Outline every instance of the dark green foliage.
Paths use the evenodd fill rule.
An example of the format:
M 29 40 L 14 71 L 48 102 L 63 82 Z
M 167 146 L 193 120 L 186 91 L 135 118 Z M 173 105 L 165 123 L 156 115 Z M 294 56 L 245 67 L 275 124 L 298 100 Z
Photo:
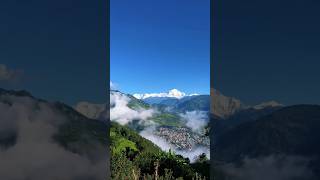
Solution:
M 150 118 L 150 120 L 151 120 L 159 124 L 159 125 L 168 126 L 177 126 L 179 127 L 183 125 L 183 123 L 178 115 L 170 113 L 163 112 L 163 113 L 155 115 L 154 117 Z
M 160 180 L 164 179 L 173 180 L 178 178 L 185 179 L 192 179 L 199 175 L 195 172 L 197 172 L 190 163 L 189 159 L 186 159 L 179 155 L 176 155 L 172 152 L 164 152 L 150 141 L 142 137 L 134 131 L 128 128 L 129 127 L 122 126 L 116 123 L 111 123 L 110 135 L 111 137 L 111 151 L 112 155 L 111 162 L 111 168 L 114 178 L 130 177 L 127 179 L 136 179 L 133 177 L 139 177 L 139 179 L 155 179 L 155 175 Z M 119 139 L 126 139 L 121 141 L 119 145 Z M 199 162 L 198 166 L 203 162 Z M 123 165 L 127 163 L 127 166 Z
M 133 174 L 134 171 L 138 172 L 138 171 L 131 161 L 126 157 L 125 153 L 120 153 L 116 155 L 113 155 L 111 158 L 111 167 L 112 169 L 111 178 L 116 180 L 133 179 L 134 179 Z
M 123 138 L 134 143 L 139 152 L 146 152 L 157 153 L 161 151 L 159 147 L 158 147 L 148 140 L 142 137 L 134 131 L 128 128 L 129 127 L 122 126 L 116 123 L 112 122 L 111 125 L 110 131 L 111 141 L 111 146 L 112 148 L 117 146 L 118 145 L 114 143 L 120 138 Z
M 183 177 L 186 179 L 192 179 L 193 176 L 194 178 L 195 173 L 194 169 L 190 166 L 189 161 L 180 156 L 178 156 L 172 153 L 161 152 L 156 154 L 148 153 L 143 153 L 138 156 L 137 157 L 135 161 L 136 166 L 141 168 L 141 172 L 148 174 L 153 174 L 154 170 L 153 166 L 155 162 L 159 162 L 159 166 L 158 170 L 160 175 L 164 175 L 167 169 L 171 170 L 172 172 L 173 177 Z
M 140 109 L 138 108 L 149 109 L 150 107 L 150 105 L 141 100 L 140 100 L 136 98 L 131 95 L 127 94 L 127 95 L 130 99 L 130 102 L 128 103 L 128 107 L 132 109 Z
M 56 103 L 52 106 L 59 112 L 62 112 L 67 118 L 69 120 L 59 126 L 59 130 L 53 138 L 66 148 L 76 153 L 83 154 L 89 154 L 95 152 L 95 147 L 99 146 L 103 146 L 107 149 L 107 139 L 106 134 L 107 126 L 104 122 L 87 118 L 83 116 L 74 110 L 70 107 L 62 103 Z
M 192 167 L 198 172 L 206 177 L 209 177 L 210 175 L 210 161 L 206 156 L 206 154 L 202 153 L 204 154 L 201 154 L 196 162 L 192 164 Z

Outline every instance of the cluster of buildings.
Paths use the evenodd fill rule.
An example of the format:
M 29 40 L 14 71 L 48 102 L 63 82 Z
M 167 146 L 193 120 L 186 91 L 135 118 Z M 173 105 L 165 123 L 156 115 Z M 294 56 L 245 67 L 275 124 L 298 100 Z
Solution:
M 180 150 L 192 150 L 193 147 L 200 145 L 206 146 L 207 144 L 209 147 L 209 140 L 205 139 L 209 139 L 191 131 L 190 129 L 183 127 L 159 127 L 155 133 L 159 136 L 165 139 L 170 143 L 174 145 Z

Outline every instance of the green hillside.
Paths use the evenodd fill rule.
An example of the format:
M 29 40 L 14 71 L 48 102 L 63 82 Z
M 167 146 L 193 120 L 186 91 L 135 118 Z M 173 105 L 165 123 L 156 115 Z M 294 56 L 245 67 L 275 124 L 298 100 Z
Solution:
M 107 126 L 105 122 L 100 121 L 87 118 L 77 112 L 72 108 L 62 103 L 56 103 L 52 105 L 58 112 L 62 113 L 66 116 L 68 120 L 64 123 L 60 125 L 59 130 L 53 138 L 66 148 L 76 153 L 83 154 L 88 154 L 92 153 L 96 146 L 99 144 L 107 148 L 107 139 L 106 134 Z
M 151 120 L 159 124 L 159 125 L 168 126 L 182 126 L 183 124 L 183 122 L 182 122 L 180 117 L 178 115 L 170 113 L 164 112 L 159 114 L 158 114 L 151 118 L 149 119 Z
M 94 180 L 107 179 L 108 173 L 106 168 L 108 163 L 107 144 L 108 137 L 106 132 L 108 129 L 106 122 L 92 119 L 89 119 L 76 111 L 71 107 L 65 104 L 56 102 L 48 102 L 34 97 L 29 93 L 25 91 L 9 91 L 0 89 L 0 97 L 1 125 L 5 124 L 12 125 L 19 124 L 19 128 L 3 128 L 0 132 L 0 157 L 8 156 L 15 166 L 7 166 L 13 174 L 1 179 L 38 179 L 40 174 L 49 179 L 79 179 Z M 15 176 L 15 172 L 20 172 L 21 169 L 29 169 L 25 177 L 21 176 Z M 60 167 L 63 173 L 57 176 L 55 174 Z M 73 171 L 81 166 L 81 174 Z M 15 147 L 19 147 L 22 151 L 16 151 Z M 40 165 L 32 161 L 41 161 Z M 49 171 L 44 173 L 44 169 L 49 169 Z M 18 157 L 19 161 L 14 158 Z M 13 163 L 16 161 L 20 163 Z M 94 170 L 99 169 L 99 171 Z
M 153 179 L 157 176 L 158 179 L 166 180 L 183 179 L 196 179 L 196 177 L 201 180 L 201 174 L 209 175 L 209 164 L 207 161 L 199 162 L 195 164 L 190 164 L 190 161 L 179 155 L 176 155 L 172 152 L 164 152 L 150 141 L 142 137 L 134 131 L 126 127 L 113 122 L 112 121 L 110 130 L 111 144 L 111 163 L 112 179 L 144 179 L 142 178 Z

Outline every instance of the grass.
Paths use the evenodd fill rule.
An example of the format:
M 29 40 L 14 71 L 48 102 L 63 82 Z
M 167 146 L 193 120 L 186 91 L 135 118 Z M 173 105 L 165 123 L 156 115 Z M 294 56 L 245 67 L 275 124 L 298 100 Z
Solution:
M 179 116 L 174 114 L 166 113 L 162 113 L 160 114 L 159 114 L 155 116 L 150 119 L 151 120 L 161 125 L 166 126 L 172 126 L 179 127 L 183 125 Z
M 115 140 L 114 143 L 113 149 L 114 153 L 120 153 L 124 151 L 128 148 L 134 151 L 138 151 L 137 146 L 136 148 L 136 143 L 133 142 L 127 139 L 123 138 L 119 138 Z

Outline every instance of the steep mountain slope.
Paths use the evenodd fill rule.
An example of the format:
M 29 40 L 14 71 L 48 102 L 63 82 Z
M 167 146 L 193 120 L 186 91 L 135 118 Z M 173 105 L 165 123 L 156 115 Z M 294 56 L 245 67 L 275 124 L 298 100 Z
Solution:
M 320 106 L 316 105 L 296 105 L 283 108 L 256 120 L 247 122 L 234 127 L 217 138 L 214 145 L 214 156 L 216 161 L 219 161 L 231 163 L 238 163 L 243 161 L 248 162 L 246 159 L 255 159 L 256 162 L 258 158 L 270 157 L 276 157 L 280 156 L 286 158 L 291 157 L 308 159 L 307 163 L 300 168 L 300 169 L 312 170 L 312 172 L 316 177 L 320 178 L 320 147 L 319 143 L 320 135 Z M 305 174 L 300 175 L 307 179 L 314 179 L 314 176 L 310 177 Z M 288 168 L 293 166 L 290 165 Z
M 318 142 L 320 138 L 320 106 L 314 105 L 297 105 L 283 108 L 269 115 L 263 117 L 257 120 L 242 124 L 234 128 L 224 135 L 219 138 L 216 142 L 217 157 L 231 160 L 245 156 L 254 157 L 276 153 L 296 154 L 303 155 L 320 155 L 320 146 Z
M 161 153 L 161 149 L 150 141 L 142 137 L 136 132 L 125 126 L 122 126 L 117 123 L 113 122 L 111 124 L 110 133 L 110 137 L 111 141 L 110 146 L 114 153 L 120 153 L 123 151 L 127 151 L 127 149 L 134 151 L 134 152 L 145 153 L 151 152 L 152 153 Z
M 76 111 L 72 108 L 62 103 L 54 103 L 55 108 L 56 108 L 65 115 L 68 121 L 60 125 L 57 133 L 53 137 L 61 144 L 68 149 L 74 152 L 80 153 L 95 153 L 91 151 L 98 145 L 95 143 L 99 142 L 102 146 L 106 147 L 108 138 L 106 136 L 107 122 L 91 119 L 85 118 L 87 117 L 81 115 Z M 95 156 L 94 154 L 91 155 Z
M 118 179 L 136 176 L 155 176 L 156 173 L 163 178 L 169 180 L 175 178 L 181 177 L 185 179 L 191 179 L 196 176 L 196 172 L 209 177 L 209 165 L 207 161 L 190 164 L 190 160 L 174 153 L 173 151 L 179 144 L 178 143 L 174 144 L 175 137 L 169 130 L 183 126 L 184 126 L 184 123 L 179 115 L 175 113 L 159 110 L 161 109 L 156 109 L 143 101 L 132 96 L 118 91 L 110 91 L 110 105 L 111 128 L 110 132 L 112 155 L 112 173 L 114 179 Z M 190 129 L 183 132 L 179 137 L 183 137 L 182 135 L 189 135 L 191 137 L 196 137 Z M 166 152 L 160 149 L 166 149 L 169 144 L 171 144 L 172 151 Z M 168 131 L 171 136 L 165 139 L 166 136 Z M 155 170 L 155 163 L 158 163 L 157 170 Z M 183 142 L 181 138 L 181 143 L 187 141 L 187 137 Z M 198 166 L 204 167 L 200 170 Z M 122 125 L 118 124 L 119 121 Z
M 95 180 L 106 179 L 107 175 L 107 155 L 106 151 L 107 145 L 107 139 L 106 134 L 107 126 L 106 122 L 90 119 L 80 114 L 72 108 L 62 103 L 54 102 L 48 102 L 34 97 L 29 93 L 25 91 L 8 91 L 0 88 L 0 112 L 1 116 L 0 123 L 0 166 L 5 168 L 0 168 L 0 176 L 5 179 L 23 179 L 27 177 L 31 179 L 47 179 L 51 180 L 56 179 L 90 179 Z
M 112 155 L 111 160 L 112 179 L 122 179 L 138 177 L 140 180 L 144 177 L 155 179 L 155 176 L 158 176 L 158 179 L 175 180 L 176 178 L 189 179 L 195 178 L 197 176 L 204 175 L 209 179 L 209 165 L 207 161 L 199 161 L 194 164 L 190 164 L 190 161 L 179 155 L 174 154 L 172 151 L 168 152 L 164 152 L 157 146 L 150 141 L 142 137 L 136 132 L 125 126 L 120 125 L 112 121 L 110 130 L 111 144 L 111 151 Z
M 105 111 L 106 107 L 106 104 L 96 104 L 88 102 L 82 101 L 84 102 L 80 102 L 75 105 L 74 109 L 82 114 L 87 117 L 93 119 L 99 119 L 101 118 L 101 114 Z
M 266 107 L 260 109 L 253 108 L 249 108 L 241 110 L 235 113 L 226 119 L 213 118 L 212 121 L 214 129 L 214 139 L 219 139 L 219 137 L 225 133 L 226 133 L 234 127 L 247 122 L 254 121 L 262 117 L 270 114 L 277 110 L 281 109 L 283 107 L 281 106 L 273 106 L 275 107 L 270 106 L 266 106 Z
M 139 133 L 144 137 L 151 140 L 165 150 L 171 149 L 176 152 L 179 150 L 186 155 L 185 151 L 194 151 L 199 145 L 208 148 L 208 137 L 203 137 L 203 132 L 202 127 L 208 119 L 205 113 L 184 114 L 181 112 L 173 109 L 169 110 L 160 108 L 157 106 L 151 106 L 142 101 L 132 96 L 119 92 L 111 92 L 110 96 L 111 98 L 111 107 L 110 112 L 111 121 L 121 123 L 119 124 L 125 125 Z M 197 123 L 197 126 L 192 126 L 191 123 Z M 133 107 L 132 104 L 136 104 Z

